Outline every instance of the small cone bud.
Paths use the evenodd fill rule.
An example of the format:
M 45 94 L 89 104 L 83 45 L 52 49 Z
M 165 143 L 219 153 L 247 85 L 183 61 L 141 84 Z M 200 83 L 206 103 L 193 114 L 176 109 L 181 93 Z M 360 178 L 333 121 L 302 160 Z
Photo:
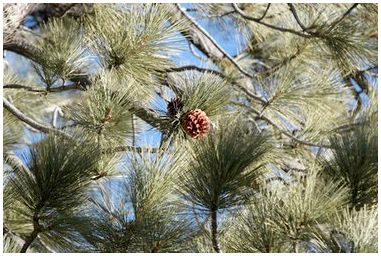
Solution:
M 173 99 L 168 103 L 167 108 L 167 113 L 171 116 L 175 116 L 179 111 L 182 107 L 182 103 L 180 99 L 176 98 L 174 99 Z

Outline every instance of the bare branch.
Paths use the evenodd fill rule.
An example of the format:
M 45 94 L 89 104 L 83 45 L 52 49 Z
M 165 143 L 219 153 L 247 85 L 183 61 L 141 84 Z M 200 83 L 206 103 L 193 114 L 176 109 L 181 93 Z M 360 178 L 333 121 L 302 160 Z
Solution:
M 52 128 L 41 124 L 28 117 L 24 114 L 7 100 L 8 99 L 3 98 L 3 105 L 5 109 L 6 109 L 16 117 L 20 120 L 34 128 L 44 133 L 51 133 L 59 135 L 69 139 L 71 139 L 71 137 L 65 133 L 63 131 Z
M 263 14 L 260 18 L 256 18 L 256 20 L 260 21 L 264 19 L 271 5 L 271 3 L 269 3 L 266 8 Z M 230 13 L 234 13 L 237 11 L 235 10 Z
M 278 130 L 283 134 L 298 143 L 301 144 L 309 146 L 318 147 L 331 148 L 331 146 L 329 145 L 322 144 L 318 144 L 306 141 L 298 138 L 289 132 L 284 130 L 279 126 L 275 123 L 269 118 L 265 116 L 258 111 L 252 108 L 249 108 L 250 111 L 258 115 L 258 119 L 259 118 L 265 121 L 274 127 Z
M 195 71 L 204 72 L 212 73 L 213 74 L 222 77 L 220 78 L 224 78 L 223 74 L 220 72 L 212 69 L 204 68 L 199 67 L 195 65 L 186 65 L 188 66 L 183 66 L 171 68 L 172 69 L 167 70 L 167 72 L 181 72 L 193 70 Z
M 225 56 L 241 73 L 245 76 L 250 78 L 254 78 L 254 76 L 250 74 L 241 67 L 225 50 L 210 36 L 208 32 L 204 29 L 190 16 L 184 11 L 182 10 L 181 6 L 178 5 L 180 4 L 176 4 L 176 6 L 185 18 L 189 20 L 192 24 L 194 26 L 218 49 L 222 54 L 224 58 Z
M 19 110 L 8 101 L 7 99 L 3 98 L 3 106 L 9 111 L 16 117 L 25 123 L 38 130 L 44 133 L 51 133 L 59 135 L 71 140 L 71 136 L 60 130 L 43 125 L 39 123 L 28 117 Z M 140 153 L 145 152 L 150 152 L 155 153 L 160 152 L 158 149 L 144 148 L 129 146 L 120 146 L 118 147 L 117 147 L 105 150 L 104 153 L 114 153 L 124 151 L 131 151 Z
M 253 21 L 260 24 L 268 27 L 282 32 L 286 32 L 290 33 L 303 37 L 307 38 L 311 38 L 312 36 L 313 35 L 305 34 L 301 32 L 286 28 L 280 27 L 270 24 L 264 22 L 260 19 L 256 18 L 246 14 L 243 10 L 238 7 L 237 4 L 233 3 L 232 2 L 233 7 L 236 11 L 239 14 L 244 18 L 248 20 Z
M 301 28 L 303 32 L 308 30 L 308 28 L 306 28 L 299 18 L 299 17 L 295 8 L 293 4 L 289 3 L 288 4 L 288 5 L 296 21 Z
M 333 148 L 329 145 L 323 144 L 318 144 L 306 141 L 296 137 L 292 134 L 289 132 L 284 130 L 278 125 L 269 118 L 263 115 L 264 114 L 251 107 L 248 108 L 247 106 L 241 103 L 235 102 L 234 104 L 238 106 L 244 107 L 248 109 L 251 112 L 257 115 L 257 118 L 263 120 L 269 124 L 294 141 L 300 144 L 306 145 L 309 146 L 316 147 Z
M 23 56 L 31 60 L 36 62 L 37 60 L 36 56 L 40 55 L 40 50 L 36 47 L 33 45 L 29 43 L 24 39 L 18 38 L 13 38 L 12 41 L 6 42 L 3 45 L 3 49 L 11 51 Z
M 271 5 L 271 3 L 269 3 L 266 8 L 265 12 L 263 14 L 258 20 L 260 21 L 265 18 L 266 15 Z
M 197 66 L 193 65 L 187 65 L 189 66 L 184 66 L 170 69 L 170 70 L 166 72 L 180 72 L 184 71 L 193 70 L 201 72 L 209 72 L 213 74 L 222 77 L 220 78 L 225 78 L 225 77 L 221 72 L 214 70 L 205 68 L 201 68 Z M 248 97 L 261 102 L 262 103 L 266 104 L 267 102 L 266 100 L 250 91 L 248 89 L 241 85 L 237 83 L 233 82 L 232 84 L 236 85 L 239 89 L 245 93 Z
M 349 15 L 352 11 L 353 10 L 357 7 L 358 3 L 356 3 L 352 5 L 342 16 L 332 23 L 331 22 L 330 29 L 332 29 L 343 20 L 345 19 L 345 17 Z
M 11 51 L 31 60 L 35 62 L 35 63 L 39 63 L 39 61 L 37 57 L 41 54 L 42 54 L 40 49 L 35 46 L 24 39 L 22 38 L 13 38 L 10 42 L 5 42 L 3 46 L 5 51 L 6 50 Z M 88 77 L 87 75 L 83 75 L 81 71 L 77 71 L 78 74 L 81 74 L 70 78 L 70 80 L 83 86 L 91 84 L 91 82 Z
M 132 146 L 118 146 L 116 147 L 105 149 L 103 153 L 107 154 L 111 154 L 121 152 L 127 151 L 139 153 L 159 153 L 163 152 L 163 150 L 158 148 L 148 148 Z
M 43 93 L 52 92 L 59 92 L 71 90 L 82 90 L 84 89 L 76 84 L 64 86 L 56 87 L 51 88 L 51 87 L 44 89 L 40 89 L 29 86 L 22 85 L 18 84 L 7 84 L 3 86 L 3 89 L 23 89 L 27 91 Z
M 206 57 L 211 59 L 212 61 L 218 60 L 224 57 L 222 53 L 207 39 L 197 27 L 190 25 L 186 30 L 180 31 L 183 36 L 190 42 L 200 50 Z M 184 18 L 184 12 L 182 12 L 181 7 L 176 6 L 178 5 L 173 4 L 173 8 L 172 9 L 171 7 L 173 23 L 180 19 Z
M 246 95 L 255 100 L 257 100 L 264 104 L 268 104 L 266 100 L 265 100 L 261 97 L 257 95 L 252 92 L 251 92 L 245 87 L 239 84 L 236 84 L 238 88 L 242 91 L 246 93 Z

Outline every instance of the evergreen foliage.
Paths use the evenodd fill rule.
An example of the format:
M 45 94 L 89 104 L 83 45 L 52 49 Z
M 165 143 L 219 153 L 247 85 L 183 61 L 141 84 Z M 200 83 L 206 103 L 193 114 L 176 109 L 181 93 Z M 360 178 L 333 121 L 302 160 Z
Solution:
M 263 4 L 251 3 L 229 4 L 4 4 L 3 157 L 3 252 L 117 253 L 144 252 L 264 252 L 377 252 L 378 184 L 378 110 L 378 63 L 377 4 Z

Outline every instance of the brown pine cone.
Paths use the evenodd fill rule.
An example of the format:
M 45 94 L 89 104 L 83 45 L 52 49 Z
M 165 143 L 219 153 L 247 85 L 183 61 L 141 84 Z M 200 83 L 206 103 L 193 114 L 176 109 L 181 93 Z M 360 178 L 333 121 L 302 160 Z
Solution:
M 200 109 L 197 109 L 190 111 L 183 116 L 182 123 L 182 127 L 187 134 L 196 139 L 204 137 L 208 132 L 209 130 L 209 119 L 205 113 L 205 112 Z

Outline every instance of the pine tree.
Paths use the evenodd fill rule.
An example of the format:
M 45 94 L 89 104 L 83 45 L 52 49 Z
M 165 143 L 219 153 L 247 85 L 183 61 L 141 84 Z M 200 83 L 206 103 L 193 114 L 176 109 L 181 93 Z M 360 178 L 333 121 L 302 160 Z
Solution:
M 4 252 L 332 252 L 377 252 L 377 140 L 377 105 L 378 63 L 377 4 L 225 4 L 4 4 L 3 152 L 3 234 Z

